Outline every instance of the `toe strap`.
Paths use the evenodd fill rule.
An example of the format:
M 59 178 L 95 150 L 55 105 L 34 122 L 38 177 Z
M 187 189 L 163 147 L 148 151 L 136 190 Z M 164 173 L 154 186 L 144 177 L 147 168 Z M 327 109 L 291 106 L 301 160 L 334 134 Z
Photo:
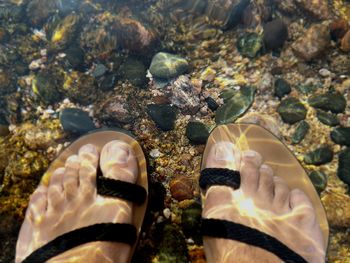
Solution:
M 268 251 L 272 253 L 278 257 L 284 262 L 295 263 L 307 263 L 307 261 L 299 255 L 275 238 L 256 229 L 248 227 L 244 225 L 224 220 L 212 219 L 202 219 L 202 232 L 204 236 L 208 236 L 218 238 L 230 239 L 261 248 Z
M 147 193 L 145 189 L 139 185 L 119 180 L 111 179 L 103 176 L 101 171 L 98 168 L 97 183 L 97 193 L 104 196 L 114 197 L 119 198 L 136 203 L 136 204 L 140 205 L 144 203 L 147 197 Z
M 100 241 L 115 242 L 119 242 L 128 244 L 133 245 L 137 239 L 136 229 L 133 225 L 127 224 L 103 223 L 89 226 L 74 230 L 70 232 L 64 234 L 56 238 L 33 252 L 22 262 L 25 263 L 38 263 L 45 262 L 51 258 L 56 256 L 66 251 L 83 244 L 90 242 Z
M 236 171 L 224 168 L 207 168 L 201 171 L 201 175 L 199 180 L 199 184 L 202 189 L 206 189 L 214 185 L 223 185 L 232 187 L 235 189 L 239 188 L 241 181 L 241 179 L 239 171 Z

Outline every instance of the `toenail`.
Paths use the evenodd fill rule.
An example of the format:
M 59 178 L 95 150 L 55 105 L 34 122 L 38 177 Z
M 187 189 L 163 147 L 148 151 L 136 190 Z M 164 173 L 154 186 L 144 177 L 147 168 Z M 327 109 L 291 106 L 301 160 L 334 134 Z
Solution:
M 234 161 L 235 160 L 234 155 L 233 148 L 233 144 L 231 143 L 226 143 L 228 144 L 224 144 L 218 145 L 216 146 L 215 155 L 216 160 L 221 161 L 219 160 L 223 160 Z
M 243 153 L 244 158 L 245 157 L 252 158 L 252 157 L 256 157 L 257 156 L 257 152 L 250 150 L 246 151 Z
M 97 151 L 95 146 L 91 144 L 86 144 L 88 145 L 85 145 L 81 147 L 79 152 L 85 152 L 90 153 L 97 154 Z
M 79 159 L 77 155 L 71 155 L 73 156 L 69 156 L 66 161 L 68 163 L 75 163 L 79 162 Z
M 265 171 L 269 173 L 271 173 L 273 171 L 271 167 L 265 164 L 263 164 L 260 168 L 260 169 Z

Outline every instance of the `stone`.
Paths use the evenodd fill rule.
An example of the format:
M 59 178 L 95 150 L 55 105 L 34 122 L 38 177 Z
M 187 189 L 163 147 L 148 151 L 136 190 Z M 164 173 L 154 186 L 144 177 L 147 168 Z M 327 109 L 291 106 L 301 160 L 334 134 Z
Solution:
M 319 95 L 315 95 L 309 98 L 308 103 L 313 107 L 324 110 L 325 111 L 330 111 L 333 113 L 343 113 L 346 107 L 346 100 L 342 94 L 338 92 L 333 93 L 329 92 L 324 94 Z
M 285 80 L 281 78 L 279 78 L 275 80 L 274 89 L 275 87 L 275 95 L 281 99 L 282 98 L 286 95 L 288 95 L 291 91 L 291 87 L 289 83 Z
M 333 228 L 341 228 L 345 229 L 349 228 L 350 224 L 350 196 L 346 194 L 335 191 L 330 191 L 322 197 L 322 202 L 325 208 L 329 225 Z
M 183 58 L 179 56 L 163 52 L 158 52 L 153 58 L 150 67 L 150 72 L 154 77 L 166 79 L 170 79 L 178 76 L 188 71 L 189 67 L 188 62 Z
M 146 83 L 147 85 L 147 80 L 146 76 L 147 74 L 147 70 L 143 63 L 139 60 L 132 58 L 128 58 L 126 61 L 120 68 L 121 73 L 124 79 L 128 81 L 135 86 L 140 87 L 144 87 Z
M 8 42 L 10 38 L 10 34 L 9 33 L 6 29 L 6 28 L 0 26 L 0 44 L 4 44 Z
M 93 77 L 98 78 L 103 76 L 108 70 L 106 66 L 102 64 L 96 64 L 91 74 Z
M 317 91 L 319 87 L 317 85 L 313 84 L 300 84 L 296 86 L 296 88 L 301 94 L 308 95 L 313 93 Z
M 59 90 L 59 86 L 62 84 L 62 80 L 61 76 L 50 71 L 40 71 L 33 80 L 32 83 L 32 89 L 34 93 L 38 95 L 43 102 L 47 104 L 51 104 L 59 102 L 62 98 L 62 94 Z
M 207 97 L 205 100 L 207 103 L 209 109 L 213 111 L 216 111 L 219 107 L 218 103 L 211 97 Z
M 13 82 L 13 78 L 12 73 L 8 70 L 0 66 L 0 96 L 6 95 L 12 93 L 16 91 L 16 87 Z
M 347 20 L 343 19 L 339 19 L 334 21 L 330 24 L 330 31 L 332 39 L 332 40 L 336 41 L 341 40 L 350 28 L 349 24 L 348 24 Z
M 309 177 L 313 184 L 315 188 L 319 194 L 323 192 L 326 188 L 328 179 L 327 180 L 327 176 L 324 172 L 320 171 L 312 171 L 309 175 Z
M 88 113 L 77 108 L 66 108 L 60 113 L 60 117 L 59 118 L 64 131 L 68 133 L 79 135 L 84 134 L 88 132 L 96 129 L 96 128 L 92 120 L 89 116 Z
M 341 50 L 345 52 L 349 52 L 350 50 L 350 30 L 348 30 L 346 34 L 343 37 L 341 41 L 341 45 L 340 46 Z
M 292 45 L 293 52 L 302 59 L 306 61 L 310 61 L 318 58 L 326 51 L 330 44 L 330 35 L 328 26 L 320 24 L 315 24 L 310 27 L 305 33 L 305 34 L 295 41 Z
M 109 73 L 105 75 L 99 85 L 99 89 L 103 91 L 108 91 L 113 89 L 114 88 L 117 81 L 117 77 L 116 75 L 112 73 Z
M 194 195 L 194 184 L 193 180 L 187 177 L 183 176 L 179 176 L 171 180 L 169 184 L 170 188 L 171 197 L 178 201 L 182 201 L 188 199 L 192 199 Z
M 264 34 L 263 38 L 266 50 L 277 50 L 280 48 L 282 48 L 288 36 L 288 29 L 286 25 L 283 21 L 282 19 L 276 19 L 269 22 L 264 25 Z
M 298 144 L 304 139 L 310 128 L 310 126 L 307 122 L 303 120 L 298 125 L 292 137 L 292 143 L 294 144 Z
M 337 143 L 338 144 L 343 145 L 350 146 L 350 127 L 337 127 L 332 131 L 330 135 L 333 142 Z
M 263 46 L 263 40 L 261 36 L 256 33 L 252 32 L 253 33 L 246 33 L 238 39 L 236 44 L 237 48 L 241 55 L 245 56 L 249 58 L 255 58 L 259 53 Z
M 339 155 L 339 163 L 337 173 L 337 175 L 341 181 L 342 180 L 345 183 L 350 186 L 350 148 L 346 148 L 346 149 L 342 151 Z
M 187 246 L 185 238 L 178 227 L 175 225 L 167 223 L 164 227 L 161 236 L 162 238 L 158 246 L 159 250 L 155 257 L 157 262 L 167 263 L 184 262 L 189 262 Z
M 292 97 L 282 100 L 281 102 L 277 109 L 277 111 L 280 115 L 282 119 L 285 123 L 292 124 L 305 119 L 307 113 L 307 109 L 305 107 L 297 98 Z
M 147 110 L 149 115 L 159 128 L 164 131 L 169 131 L 174 129 L 176 117 L 176 112 L 175 110 L 172 106 L 168 105 L 164 105 L 151 104 L 147 105 Z
M 249 0 L 209 0 L 207 9 L 206 14 L 209 18 L 213 24 L 217 25 L 224 29 L 228 29 L 236 26 L 240 22 L 245 9 L 247 8 L 250 2 Z
M 333 152 L 329 146 L 327 145 L 316 149 L 316 150 L 309 152 L 304 155 L 304 162 L 307 164 L 320 165 L 328 163 L 332 161 L 333 159 Z
M 57 24 L 56 28 L 53 30 L 52 35 L 50 39 L 52 45 L 55 49 L 60 50 L 67 48 L 77 36 L 76 36 L 79 30 L 80 26 L 81 19 L 79 15 L 73 13 L 67 16 L 61 21 Z
M 209 130 L 203 123 L 196 121 L 190 121 L 187 126 L 186 129 L 186 135 L 190 142 L 194 144 L 205 144 L 209 136 Z
M 332 127 L 335 126 L 339 125 L 340 123 L 336 115 L 331 113 L 326 112 L 321 110 L 317 110 L 317 117 L 320 122 L 324 124 Z
M 200 204 L 198 203 L 193 203 L 188 207 L 183 210 L 181 216 L 181 223 L 182 229 L 184 233 L 187 238 L 193 238 L 196 244 L 201 244 L 202 242 L 201 227 L 201 218 L 202 209 Z
M 66 65 L 74 69 L 81 70 L 83 69 L 84 61 L 84 51 L 80 48 L 76 46 L 72 46 L 65 50 L 66 58 L 65 56 Z
M 330 14 L 330 13 L 327 0 L 311 0 L 313 1 L 307 0 L 295 0 L 296 4 L 300 6 L 306 13 L 311 15 L 312 16 L 317 19 L 324 20 L 328 18 Z
M 220 96 L 224 99 L 224 105 L 220 106 L 216 112 L 215 120 L 217 124 L 223 124 L 230 123 L 234 122 L 237 118 L 241 116 L 250 108 L 254 101 L 254 97 L 255 95 L 256 89 L 250 86 L 244 86 L 239 90 L 229 89 L 222 92 Z
M 265 72 L 257 84 L 257 89 L 262 93 L 267 92 L 265 91 L 271 90 L 274 85 L 274 76 L 269 72 Z

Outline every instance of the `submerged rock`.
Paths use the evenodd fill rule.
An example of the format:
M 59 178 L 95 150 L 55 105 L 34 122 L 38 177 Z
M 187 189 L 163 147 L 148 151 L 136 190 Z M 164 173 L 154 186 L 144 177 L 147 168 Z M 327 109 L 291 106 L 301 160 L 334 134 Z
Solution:
M 226 29 L 236 26 L 240 22 L 245 9 L 249 5 L 250 1 L 248 0 L 219 0 L 217 1 L 209 1 L 207 9 L 206 14 L 212 22 L 214 24 Z
M 183 231 L 186 237 L 192 237 L 196 244 L 201 244 L 202 242 L 201 229 L 201 218 L 202 209 L 200 204 L 198 203 L 194 203 L 182 211 L 181 218 L 181 223 Z
M 286 95 L 287 95 L 291 92 L 291 88 L 289 83 L 285 80 L 281 78 L 277 78 L 274 85 L 275 89 L 275 93 L 277 97 L 282 98 Z
M 348 23 L 345 19 L 340 19 L 333 21 L 330 25 L 330 31 L 332 39 L 332 40 L 336 41 L 341 40 L 350 28 L 349 24 Z
M 135 86 L 140 87 L 144 87 L 147 82 L 146 73 L 147 75 L 147 70 L 143 63 L 139 60 L 132 58 L 128 58 L 124 64 L 120 67 L 121 74 L 122 74 L 124 79 L 128 80 L 129 82 Z
M 292 48 L 295 54 L 306 61 L 310 61 L 319 57 L 325 52 L 330 44 L 330 34 L 328 26 L 320 24 L 315 24 L 310 27 L 303 36 L 298 39 L 292 44 Z
M 150 71 L 151 73 L 154 77 L 168 79 L 176 77 L 184 73 L 188 70 L 189 66 L 187 61 L 183 58 L 179 57 L 179 56 L 163 52 L 160 52 L 155 55 L 152 60 L 150 67 Z
M 341 180 L 345 183 L 350 186 L 350 148 L 347 148 L 339 154 L 339 162 L 337 174 L 340 180 Z
M 305 107 L 297 98 L 292 97 L 288 98 L 287 98 L 282 101 L 281 102 L 277 109 L 277 111 L 280 115 L 282 119 L 285 123 L 292 124 L 305 119 L 307 112 L 306 108 Z
M 60 101 L 62 97 L 62 95 L 59 90 L 59 89 L 62 84 L 62 77 L 59 73 L 57 74 L 53 72 L 49 71 L 40 71 L 33 80 L 32 83 L 32 90 L 33 90 L 35 94 L 37 94 L 44 103 L 49 104 L 55 103 Z
M 238 39 L 236 45 L 238 50 L 242 55 L 247 57 L 252 58 L 256 57 L 263 46 L 263 40 L 261 36 L 256 33 L 247 33 Z
M 283 21 L 282 19 L 276 19 L 270 22 L 269 22 L 264 25 L 264 34 L 263 38 L 265 46 L 266 49 L 271 50 L 275 50 L 281 48 L 286 40 L 288 36 L 288 29 L 286 25 Z
M 87 112 L 81 110 L 76 108 L 65 108 L 60 114 L 60 121 L 63 128 L 65 132 L 73 134 L 77 134 L 80 135 L 96 129 L 96 128 L 92 120 L 89 116 Z
M 238 91 L 231 89 L 222 92 L 221 96 L 224 100 L 224 104 L 216 111 L 216 115 L 215 120 L 217 124 L 222 124 L 234 122 L 237 118 L 243 115 L 250 107 L 254 101 L 254 98 L 256 90 L 255 88 L 249 86 L 245 86 Z
M 12 73 L 8 70 L 4 68 L 0 67 L 0 95 L 6 95 L 16 91 L 16 88 L 13 82 L 12 75 Z
M 188 252 L 186 243 L 185 238 L 178 227 L 174 225 L 170 224 L 166 224 L 163 230 L 161 235 L 162 239 L 159 245 L 159 250 L 156 256 L 156 262 L 169 263 L 181 263 L 188 262 Z
M 65 56 L 66 64 L 66 65 L 76 70 L 81 70 L 83 67 L 84 63 L 84 59 L 85 55 L 83 50 L 80 48 L 76 46 L 72 46 L 65 50 L 66 58 Z
M 219 107 L 218 103 L 211 97 L 207 97 L 206 100 L 207 104 L 209 109 L 213 111 L 216 111 Z
M 0 26 L 0 44 L 3 44 L 8 42 L 10 38 L 9 32 L 4 28 Z
M 342 145 L 350 146 L 350 127 L 337 127 L 339 128 L 335 128 L 331 133 L 331 139 L 336 143 Z
M 307 164 L 320 165 L 325 164 L 332 161 L 333 159 L 333 152 L 329 146 L 323 146 L 313 151 L 307 153 L 304 157 L 304 162 Z
M 172 107 L 169 105 L 161 105 L 151 104 L 147 106 L 147 109 L 148 113 L 152 119 L 161 130 L 165 131 L 169 131 L 173 129 L 175 125 L 176 115 L 176 110 Z
M 309 175 L 309 177 L 313 184 L 315 188 L 319 194 L 323 192 L 326 188 L 328 179 L 326 174 L 321 171 L 312 171 Z
M 71 14 L 67 16 L 62 20 L 62 21 L 58 23 L 57 27 L 54 30 L 51 37 L 51 42 L 54 48 L 60 50 L 65 48 L 76 38 L 76 34 L 80 26 L 80 22 L 81 20 L 79 16 L 75 14 Z
M 330 13 L 328 6 L 328 1 L 326 0 L 295 0 L 295 2 L 309 14 L 313 16 L 314 18 L 321 19 L 323 20 L 328 18 Z
M 348 30 L 346 34 L 343 37 L 341 41 L 341 47 L 340 45 L 341 50 L 345 52 L 349 52 L 350 50 L 350 30 Z
M 26 11 L 27 11 L 27 16 L 30 22 L 35 26 L 39 26 L 52 14 L 57 10 L 59 4 L 59 0 L 49 0 L 51 1 L 45 0 L 33 0 L 28 3 Z
M 324 94 L 319 95 L 315 95 L 309 98 L 308 103 L 312 106 L 321 109 L 325 111 L 330 111 L 334 113 L 343 113 L 346 107 L 346 101 L 343 95 L 342 94 L 338 92 L 334 93 L 329 92 Z
M 186 135 L 190 142 L 194 144 L 205 144 L 209 136 L 209 129 L 203 123 L 196 121 L 192 121 L 190 122 L 189 122 L 186 128 Z
M 183 176 L 179 176 L 171 180 L 169 184 L 171 196 L 176 200 L 178 201 L 182 201 L 188 199 L 192 199 L 194 195 L 194 184 L 193 180 L 187 177 Z
M 292 137 L 292 142 L 293 144 L 297 144 L 301 142 L 305 137 L 310 128 L 310 125 L 304 120 L 300 122 L 295 131 L 295 132 Z
M 331 113 L 326 112 L 321 110 L 317 110 L 317 117 L 320 122 L 326 125 L 331 126 L 335 126 L 340 124 L 340 123 L 336 115 Z

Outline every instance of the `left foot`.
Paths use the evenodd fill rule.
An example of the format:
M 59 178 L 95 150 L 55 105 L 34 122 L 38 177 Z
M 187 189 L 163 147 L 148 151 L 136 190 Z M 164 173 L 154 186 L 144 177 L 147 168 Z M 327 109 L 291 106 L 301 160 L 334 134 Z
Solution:
M 78 155 L 71 156 L 65 161 L 65 166 L 54 171 L 47 186 L 40 184 L 32 195 L 20 233 L 16 250 L 16 263 L 21 262 L 34 251 L 60 235 L 83 227 L 100 223 L 123 223 L 132 224 L 132 203 L 121 199 L 101 196 L 97 194 L 96 185 L 96 172 L 99 160 L 104 177 L 135 183 L 138 176 L 138 166 L 135 154 L 129 145 L 121 141 L 111 141 L 104 146 L 100 155 L 96 147 L 91 144 L 85 145 L 80 148 Z M 81 245 L 70 250 L 49 260 L 51 262 L 127 262 L 131 252 L 131 246 L 123 243 L 109 242 L 102 242 L 98 241 Z

